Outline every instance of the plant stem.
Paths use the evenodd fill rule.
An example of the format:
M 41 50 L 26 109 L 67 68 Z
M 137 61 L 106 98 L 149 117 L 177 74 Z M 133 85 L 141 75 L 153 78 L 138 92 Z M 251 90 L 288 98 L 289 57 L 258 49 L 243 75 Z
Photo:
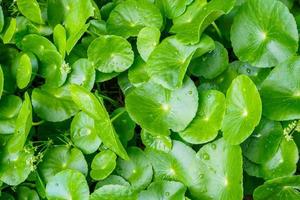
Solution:
M 222 34 L 218 27 L 215 23 L 214 21 L 212 24 L 212 25 L 216 31 L 219 37 L 222 38 L 223 38 Z
M 37 126 L 42 124 L 46 122 L 43 120 L 42 120 L 38 122 L 32 122 L 32 126 Z
M 127 111 L 125 109 L 123 110 L 117 114 L 115 116 L 111 118 L 111 122 L 112 122 L 124 113 Z

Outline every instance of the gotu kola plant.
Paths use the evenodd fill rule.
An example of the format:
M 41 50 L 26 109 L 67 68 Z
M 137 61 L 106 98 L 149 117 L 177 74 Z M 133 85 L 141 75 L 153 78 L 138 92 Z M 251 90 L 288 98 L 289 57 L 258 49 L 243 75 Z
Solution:
M 101 200 L 238 200 L 246 199 L 263 200 L 300 200 L 299 156 L 300 136 L 300 60 L 298 53 L 300 18 L 300 3 L 294 0 L 93 0 L 0 0 L 0 199 Z

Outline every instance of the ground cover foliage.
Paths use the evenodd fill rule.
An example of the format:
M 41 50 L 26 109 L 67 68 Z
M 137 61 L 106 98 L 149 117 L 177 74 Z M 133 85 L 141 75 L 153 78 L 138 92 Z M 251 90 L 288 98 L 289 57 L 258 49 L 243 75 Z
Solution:
M 72 0 L 0 0 L 0 191 L 2 200 L 20 199 L 79 200 L 247 200 L 300 200 L 299 156 L 300 134 L 300 66 L 299 48 L 300 2 L 291 0 Z

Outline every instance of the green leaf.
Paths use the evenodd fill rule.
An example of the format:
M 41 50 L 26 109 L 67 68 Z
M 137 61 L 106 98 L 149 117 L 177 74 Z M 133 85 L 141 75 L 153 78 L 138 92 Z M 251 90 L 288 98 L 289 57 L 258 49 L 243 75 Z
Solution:
M 19 66 L 17 69 L 16 79 L 17 85 L 20 89 L 25 89 L 23 88 L 27 87 L 31 80 L 32 73 L 32 69 L 31 60 L 29 56 L 25 53 L 20 57 Z
M 67 42 L 66 37 L 66 31 L 64 27 L 62 25 L 58 24 L 59 25 L 56 25 L 53 31 L 53 37 L 54 43 L 56 46 L 58 50 L 64 59 L 64 57 L 65 55 Z
M 64 16 L 64 25 L 66 29 L 68 38 L 76 34 L 85 26 L 86 20 L 94 14 L 94 9 L 92 4 L 90 0 L 67 0 L 64 9 L 65 9 Z M 56 11 L 55 13 L 49 13 L 51 16 L 56 15 Z
M 19 152 L 24 149 L 23 148 L 27 139 L 27 137 L 29 133 L 32 126 L 32 107 L 30 99 L 28 93 L 25 93 L 25 99 L 23 103 L 16 119 L 15 126 L 15 131 L 14 133 L 6 145 L 6 150 L 10 153 L 15 153 Z
M 46 193 L 47 199 L 52 200 L 64 199 L 81 200 L 89 200 L 89 188 L 84 176 L 79 172 L 78 171 L 67 169 L 69 170 L 64 170 L 58 173 L 53 177 L 50 180 L 47 184 L 46 189 Z
M 28 19 L 34 22 L 39 24 L 43 24 L 44 22 L 42 18 L 42 15 L 41 10 L 37 1 L 35 0 L 17 0 L 17 5 L 20 12 Z
M 272 121 L 265 118 L 262 118 L 259 125 L 255 129 L 253 134 L 242 144 L 243 151 L 243 155 L 253 162 L 260 164 L 262 164 L 269 160 L 274 156 L 278 149 L 281 141 L 283 137 L 283 130 L 280 123 L 278 122 Z
M 66 30 L 67 41 L 66 48 L 67 53 L 70 53 L 73 48 L 77 42 L 88 28 L 89 24 L 86 24 L 87 19 L 92 16 L 93 16 L 94 12 L 94 8 L 91 0 L 48 0 L 47 13 L 49 23 L 54 27 L 58 24 L 63 23 Z
M 135 123 L 130 117 L 128 113 L 125 108 L 121 107 L 113 111 L 112 115 L 111 113 L 112 122 L 117 134 L 118 134 L 121 141 L 124 146 L 126 146 L 129 141 L 134 137 L 136 125 Z
M 91 166 L 90 176 L 95 180 L 102 180 L 108 177 L 114 170 L 116 166 L 116 159 L 117 157 L 115 153 L 109 150 L 104 150 L 97 154 L 96 155 L 93 159 Z
M 272 71 L 262 84 L 261 92 L 263 107 L 263 114 L 270 119 L 280 121 L 285 120 L 300 119 L 300 78 L 298 75 L 300 72 L 300 67 L 299 65 L 300 61 L 300 57 L 294 57 L 278 65 L 275 69 L 272 70 Z
M 134 59 L 134 55 L 130 43 L 122 37 L 110 35 L 111 36 L 101 36 L 96 39 L 92 42 L 88 48 L 88 57 L 95 67 L 97 69 L 102 72 L 106 73 L 117 72 L 122 72 L 128 69 L 132 64 Z
M 33 53 L 40 59 L 42 58 L 45 52 L 50 51 L 57 51 L 55 45 L 46 38 L 42 36 L 35 34 L 28 34 L 22 39 L 21 44 L 21 49 L 24 51 L 29 51 Z
M 187 126 L 192 120 L 195 117 L 198 105 L 198 94 L 195 85 L 187 76 L 182 87 L 173 91 L 168 90 L 157 84 L 150 82 L 144 84 L 139 87 L 133 89 L 126 95 L 125 102 L 126 108 L 128 112 L 132 119 L 144 129 L 149 132 L 158 135 L 168 135 L 171 128 L 174 131 L 181 131 L 187 127 Z M 182 107 L 185 107 L 185 112 L 182 112 Z
M 243 142 L 246 138 L 250 136 L 254 129 L 259 123 L 261 116 L 261 109 L 262 111 L 261 100 L 259 94 L 255 85 L 251 80 L 251 79 L 244 75 L 240 75 L 233 80 L 227 92 L 226 97 L 226 111 L 223 122 L 222 129 L 225 140 L 231 144 L 239 144 Z
M 196 153 L 192 148 L 178 141 L 173 141 L 173 145 L 172 150 L 168 153 L 161 151 L 154 150 L 146 148 L 146 152 L 147 156 L 150 160 L 153 166 L 154 173 L 155 177 L 155 180 L 171 180 L 178 181 L 182 182 L 185 186 L 187 186 L 192 197 L 195 199 L 203 192 L 199 189 L 203 187 L 200 185 L 201 175 L 199 159 L 197 158 Z
M 231 31 L 231 38 L 233 49 L 235 53 L 241 61 L 246 61 L 254 66 L 261 67 L 272 67 L 285 60 L 295 54 L 298 48 L 298 33 L 295 20 L 293 16 L 285 5 L 279 1 L 267 0 L 263 1 L 257 0 L 250 0 L 242 5 L 234 19 Z
M 60 87 L 65 83 L 69 69 L 68 64 L 64 63 L 62 57 L 59 53 L 54 45 L 45 37 L 34 34 L 30 34 L 25 36 L 22 40 L 21 45 L 21 49 L 24 51 L 28 51 L 33 53 L 37 56 L 41 63 L 40 68 L 40 72 L 42 76 L 46 79 L 47 86 L 52 87 Z
M 119 175 L 125 178 L 131 185 L 131 189 L 139 191 L 145 189 L 151 182 L 153 174 L 151 163 L 146 159 L 145 160 L 146 156 L 145 153 L 140 149 L 136 147 L 131 147 L 127 149 L 127 150 L 130 160 L 126 160 L 118 159 L 116 171 Z
M 85 175 L 87 175 L 88 171 L 88 166 L 84 156 L 81 151 L 75 148 L 70 148 L 64 145 L 60 145 L 53 147 L 49 148 L 43 158 L 43 161 L 39 164 L 38 169 L 40 173 L 42 179 L 47 183 L 49 183 L 54 176 L 60 172 L 67 169 L 70 169 L 78 171 Z
M 108 73 L 104 73 L 97 70 L 96 71 L 96 77 L 95 82 L 104 82 L 112 79 L 118 76 L 119 75 L 121 74 L 116 72 Z
M 95 120 L 88 115 L 83 112 L 78 112 L 74 117 L 71 124 L 70 131 L 70 135 L 71 139 L 74 143 L 74 145 L 80 149 L 83 153 L 88 154 L 95 153 L 93 152 L 97 151 L 101 143 L 101 141 L 98 135 L 98 131 L 95 124 Z
M 0 5 L 0 34 L 2 32 L 4 25 L 5 21 L 4 23 L 4 15 L 2 7 Z
M 141 138 L 143 143 L 148 149 L 157 150 L 161 151 L 168 152 L 172 149 L 172 141 L 170 137 L 169 136 L 159 135 L 153 135 L 144 130 L 142 130 L 141 133 Z
M 66 120 L 75 115 L 78 110 L 78 108 L 74 103 L 68 90 L 65 86 L 60 88 L 52 89 L 46 88 L 48 89 L 42 88 L 35 88 L 32 93 L 32 103 L 34 111 L 39 117 L 47 121 L 53 122 L 57 122 Z
M 221 128 L 224 115 L 225 111 L 225 96 L 221 92 L 214 90 L 206 90 L 208 91 L 203 91 L 199 93 L 199 105 L 198 110 L 196 116 L 193 120 L 188 126 L 185 130 L 179 133 L 182 138 L 186 141 L 190 143 L 195 144 L 205 143 L 210 141 L 214 139 L 218 134 L 218 132 Z
M 4 87 L 4 76 L 1 65 L 0 66 L 0 99 L 1 99 Z
M 159 44 L 160 36 L 161 34 L 159 29 L 155 27 L 146 27 L 142 29 L 141 29 L 137 37 L 137 48 L 139 53 L 141 57 L 144 61 L 147 61 L 150 55 L 158 44 Z
M 228 53 L 226 49 L 221 43 L 217 42 L 215 42 L 215 49 L 212 51 L 198 58 L 192 60 L 190 64 L 189 68 L 192 74 L 199 77 L 202 76 L 207 79 L 212 79 L 216 77 L 222 73 L 228 66 Z
M 22 106 L 22 100 L 18 96 L 12 95 L 4 95 L 0 101 L 0 133 L 3 134 L 13 134 L 15 131 L 16 123 L 16 119 L 19 112 Z
M 299 158 L 297 146 L 293 140 L 287 141 L 286 139 L 282 139 L 282 140 L 279 147 L 274 155 L 267 161 L 261 164 L 257 164 L 253 163 L 250 161 L 244 161 L 244 168 L 247 173 L 252 176 L 261 177 L 267 180 L 270 179 L 286 176 L 290 176 L 292 175 L 296 172 L 297 164 Z
M 166 200 L 185 200 L 185 196 L 186 188 L 182 183 L 173 181 L 158 181 L 151 183 L 147 190 L 143 191 L 139 194 L 139 200 L 151 200 L 155 199 Z
M 150 3 L 146 0 L 128 0 L 120 3 L 112 10 L 107 21 L 107 29 L 110 34 L 118 35 L 127 38 L 131 36 L 137 36 L 141 29 L 145 27 L 155 27 L 159 29 L 161 28 L 163 22 L 161 14 L 158 8 L 154 5 Z
M 201 173 L 200 180 L 201 186 L 200 190 L 203 193 L 198 196 L 198 199 L 220 199 L 227 200 L 238 199 L 242 199 L 243 195 L 243 187 L 242 182 L 243 178 L 242 157 L 242 152 L 239 146 L 230 145 L 223 139 L 219 139 L 215 141 L 204 146 L 198 151 L 197 155 L 200 160 Z
M 16 18 L 11 18 L 9 22 L 9 26 L 7 28 L 3 33 L 2 38 L 3 43 L 5 44 L 10 43 L 15 33 L 17 24 Z
M 161 0 L 159 1 L 155 1 L 155 2 L 162 11 L 166 16 L 168 18 L 172 19 L 176 18 L 180 16 L 185 12 L 186 8 L 186 6 L 190 4 L 191 1 L 189 0 Z
M 98 199 L 105 200 L 121 200 L 119 199 L 126 200 L 137 200 L 137 194 L 133 191 L 131 190 L 130 186 L 127 186 L 115 184 L 108 184 L 110 185 L 105 185 L 95 190 L 91 195 L 89 200 L 100 200 Z
M 285 177 L 273 179 L 266 182 L 264 184 L 254 190 L 254 199 L 257 200 L 274 200 L 272 199 L 281 200 L 296 200 L 300 198 L 300 192 L 299 194 L 300 184 L 300 176 L 293 176 L 289 177 Z
M 22 106 L 22 101 L 20 97 L 13 95 L 5 95 L 0 101 L 0 119 L 11 118 L 13 118 L 17 116 Z
M 136 57 L 138 58 L 135 58 L 133 65 L 129 68 L 128 73 L 128 79 L 132 85 L 139 87 L 138 86 L 149 81 L 150 77 L 147 71 L 148 70 L 148 66 L 143 60 L 141 57 Z
M 19 152 L 11 153 L 1 150 L 0 155 L 1 153 L 0 160 L 0 180 L 9 185 L 14 185 L 12 186 L 18 185 L 25 181 L 28 176 L 33 169 L 33 165 L 34 156 L 33 152 L 29 149 L 25 149 Z
M 90 24 L 88 23 L 84 25 L 83 25 L 81 29 L 79 29 L 77 33 L 72 35 L 67 39 L 66 48 L 67 53 L 70 54 L 70 53 L 76 44 L 87 30 Z
M 93 88 L 96 76 L 96 73 L 94 68 L 90 62 L 85 58 L 80 58 L 82 59 L 78 59 L 71 67 L 72 71 L 69 76 L 67 82 L 73 84 L 81 85 L 81 86 L 86 88 L 86 89 L 90 90 Z
M 181 87 L 184 78 L 186 73 L 187 68 L 193 56 L 197 49 L 200 49 L 203 54 L 211 49 L 210 43 L 213 42 L 211 38 L 205 35 L 201 38 L 200 42 L 194 45 L 187 45 L 181 42 L 175 37 L 169 37 L 162 41 L 154 50 L 151 54 L 147 62 L 148 66 L 148 72 L 152 80 L 165 87 L 169 89 L 173 89 Z
M 40 199 L 38 193 L 34 190 L 33 190 L 28 187 L 24 186 L 19 186 L 21 187 L 18 187 L 16 192 L 17 194 L 18 199 L 21 200 L 28 200 L 26 199 L 34 200 L 38 200 Z
M 189 43 L 193 44 L 198 43 L 204 30 L 212 23 L 218 18 L 222 15 L 228 13 L 233 7 L 235 3 L 235 0 L 230 0 L 226 1 L 220 0 L 213 0 L 207 3 L 203 0 L 195 0 L 187 9 L 185 13 L 177 18 L 173 19 L 173 25 L 170 32 L 175 33 L 177 38 L 184 43 Z
M 96 124 L 99 131 L 99 136 L 105 146 L 106 146 L 112 150 L 117 154 L 124 159 L 129 158 L 117 135 L 104 105 L 100 102 L 98 100 L 94 95 L 84 88 L 80 86 L 72 84 L 69 88 L 71 92 L 72 98 L 75 103 L 78 107 L 89 115 L 96 120 Z
M 101 180 L 98 182 L 97 183 L 95 187 L 95 190 L 101 187 L 108 185 L 117 185 L 130 186 L 130 183 L 126 181 L 123 177 L 116 175 L 111 175 L 106 178 L 107 179 Z

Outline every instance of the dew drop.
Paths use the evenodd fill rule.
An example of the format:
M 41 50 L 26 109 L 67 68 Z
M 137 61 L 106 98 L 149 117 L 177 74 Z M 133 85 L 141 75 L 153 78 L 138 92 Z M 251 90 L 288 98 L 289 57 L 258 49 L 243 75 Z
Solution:
M 202 157 L 204 160 L 209 160 L 210 158 L 208 154 L 206 153 L 204 153 L 203 152 Z
M 194 93 L 191 91 L 189 91 L 188 94 L 191 95 Z
M 251 72 L 251 71 L 248 67 L 246 70 L 249 75 Z
M 201 179 L 205 178 L 204 177 L 204 174 L 200 174 L 199 177 Z
M 165 192 L 165 195 L 168 196 L 171 194 L 169 192 Z
M 216 144 L 212 143 L 211 146 L 212 149 L 216 149 Z

